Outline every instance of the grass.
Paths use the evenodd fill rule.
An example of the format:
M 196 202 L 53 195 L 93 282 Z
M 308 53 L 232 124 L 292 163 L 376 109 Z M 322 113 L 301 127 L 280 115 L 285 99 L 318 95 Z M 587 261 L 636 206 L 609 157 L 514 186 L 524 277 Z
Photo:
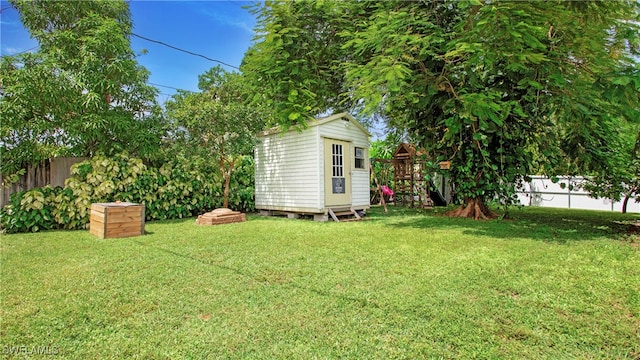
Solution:
M 0 336 L 4 356 L 23 355 L 46 346 L 66 358 L 153 358 L 350 359 L 381 358 L 640 359 L 640 250 L 633 235 L 625 235 L 625 223 L 635 220 L 638 215 L 531 208 L 512 211 L 513 220 L 482 222 L 447 218 L 436 214 L 395 208 L 388 215 L 373 209 L 367 222 L 329 223 L 250 216 L 246 223 L 204 227 L 196 226 L 193 219 L 147 223 L 145 237 L 100 240 L 85 231 L 60 231 L 2 236 L 0 247 L 1 273 Z

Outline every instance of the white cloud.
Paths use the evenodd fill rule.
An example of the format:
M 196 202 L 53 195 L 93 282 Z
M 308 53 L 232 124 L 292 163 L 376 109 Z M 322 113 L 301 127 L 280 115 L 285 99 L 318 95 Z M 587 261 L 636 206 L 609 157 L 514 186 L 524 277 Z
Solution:
M 3 46 L 2 49 L 2 55 L 4 56 L 8 56 L 25 53 L 30 52 L 34 52 L 37 50 L 37 46 L 29 48 L 19 48 L 8 46 Z
M 22 50 L 17 48 L 11 47 L 3 47 L 3 51 L 2 52 L 7 55 L 12 55 L 17 53 L 21 51 Z
M 215 22 L 220 24 L 234 27 L 242 30 L 252 35 L 254 34 L 253 25 L 253 19 L 247 10 L 240 8 L 244 4 L 241 2 L 237 2 L 237 10 L 235 9 L 231 10 L 222 6 L 214 10 L 208 7 L 200 6 L 199 11 L 204 15 L 210 18 Z

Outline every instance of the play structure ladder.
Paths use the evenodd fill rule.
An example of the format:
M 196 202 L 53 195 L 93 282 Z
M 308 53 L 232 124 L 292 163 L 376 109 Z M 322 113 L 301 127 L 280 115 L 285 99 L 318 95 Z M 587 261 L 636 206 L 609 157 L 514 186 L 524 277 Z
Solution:
M 330 208 L 329 207 L 328 212 L 331 217 L 335 222 L 354 221 L 358 221 L 362 219 L 355 209 L 351 208 L 347 210 L 338 210 L 337 208 L 335 212 L 334 209 Z M 352 218 L 340 219 L 345 216 L 355 216 Z

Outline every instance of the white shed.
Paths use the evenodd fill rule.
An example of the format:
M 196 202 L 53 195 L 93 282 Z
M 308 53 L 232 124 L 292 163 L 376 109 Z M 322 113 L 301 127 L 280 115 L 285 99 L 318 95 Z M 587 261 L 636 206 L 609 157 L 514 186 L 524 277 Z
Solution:
M 352 213 L 368 209 L 370 205 L 369 148 L 371 134 L 356 120 L 348 113 L 341 113 L 309 122 L 308 127 L 302 131 L 292 130 L 284 133 L 278 128 L 262 132 L 257 135 L 258 140 L 255 151 L 255 207 L 263 214 L 284 213 L 294 218 L 301 214 L 313 215 L 316 221 L 327 221 L 330 215 L 347 211 Z

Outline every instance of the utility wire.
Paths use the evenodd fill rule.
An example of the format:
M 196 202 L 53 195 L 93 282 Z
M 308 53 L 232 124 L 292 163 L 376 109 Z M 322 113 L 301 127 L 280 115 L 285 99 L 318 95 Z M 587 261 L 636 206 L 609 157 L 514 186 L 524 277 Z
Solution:
M 39 45 L 37 45 L 33 47 L 19 52 L 14 54 L 9 55 L 7 54 L 2 55 L 3 57 L 10 56 L 16 56 L 20 55 L 24 53 L 26 53 L 39 47 Z
M 187 90 L 170 86 L 158 84 L 150 82 L 148 82 L 146 83 L 150 85 L 157 86 L 171 89 L 178 90 L 187 91 Z
M 153 86 L 161 87 L 181 91 L 190 91 L 188 90 L 179 88 L 171 86 L 165 85 L 149 82 L 146 83 Z M 36 46 L 31 48 L 12 55 L 1 55 L 4 56 L 16 56 L 27 52 L 37 48 L 39 46 Z M 165 95 L 172 96 L 169 94 L 161 93 L 159 94 Z
M 240 69 L 238 67 L 225 63 L 221 61 L 209 58 L 203 55 L 191 52 L 186 50 L 180 49 L 162 42 L 146 38 L 136 34 L 131 34 L 142 39 L 153 42 L 161 44 L 180 51 L 207 59 L 207 60 L 217 62 L 236 69 Z M 146 83 L 150 85 L 167 88 L 180 91 L 188 91 L 188 90 L 170 86 L 149 82 Z M 39 47 L 39 44 L 33 47 L 11 55 L 1 55 L 4 56 L 16 56 L 30 51 L 35 49 Z M 161 93 L 159 94 L 163 95 L 172 96 L 169 94 Z M 0 9 L 5 11 L 6 9 Z
M 219 63 L 226 66 L 239 70 L 240 68 L 236 66 L 223 62 L 219 60 L 213 59 L 204 55 L 196 53 L 176 47 L 168 44 L 161 41 L 151 39 L 134 33 L 130 34 L 134 36 L 144 40 L 162 45 L 173 49 L 179 51 L 192 55 L 200 57 L 210 61 Z

